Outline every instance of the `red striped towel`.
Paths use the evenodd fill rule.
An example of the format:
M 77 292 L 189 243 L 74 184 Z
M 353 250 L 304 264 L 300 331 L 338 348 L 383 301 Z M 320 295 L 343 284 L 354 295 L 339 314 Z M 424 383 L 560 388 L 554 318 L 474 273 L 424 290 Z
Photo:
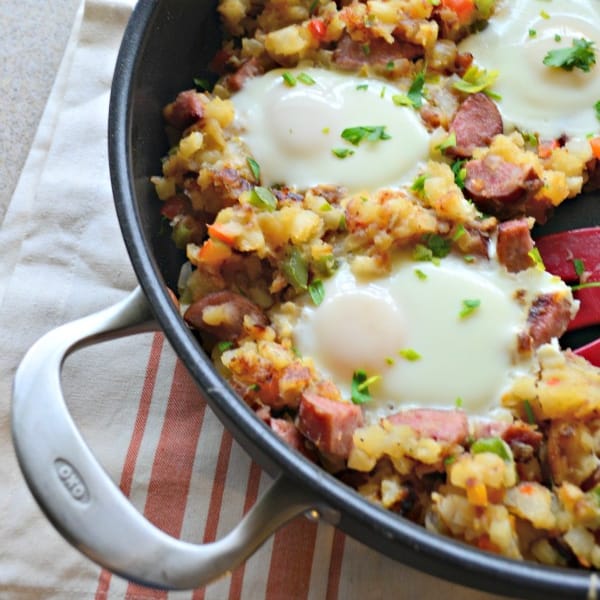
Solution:
M 71 40 L 22 177 L 7 212 L 0 238 L 0 482 L 0 596 L 1 600 L 126 599 L 245 600 L 413 598 L 482 599 L 489 596 L 445 583 L 407 568 L 359 544 L 328 525 L 299 518 L 275 534 L 245 565 L 203 590 L 170 593 L 144 588 L 102 570 L 63 540 L 43 516 L 24 484 L 10 443 L 9 412 L 10 387 L 15 368 L 27 348 L 48 329 L 113 304 L 136 285 L 113 211 L 106 154 L 106 124 L 110 82 L 117 49 L 134 0 L 88 0 Z M 197 543 L 212 541 L 230 531 L 271 482 L 232 439 L 206 405 L 190 377 L 160 333 L 112 342 L 79 352 L 67 361 L 64 372 L 65 393 L 69 406 L 88 443 L 117 485 L 149 520 L 172 535 Z

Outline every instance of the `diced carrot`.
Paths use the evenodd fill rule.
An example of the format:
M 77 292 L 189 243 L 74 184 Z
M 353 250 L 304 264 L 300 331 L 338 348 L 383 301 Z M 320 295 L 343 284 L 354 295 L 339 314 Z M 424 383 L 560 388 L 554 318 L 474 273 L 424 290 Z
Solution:
M 233 254 L 229 246 L 221 242 L 209 239 L 204 242 L 204 243 L 199 252 L 198 257 L 199 261 L 205 264 L 213 266 L 218 266 Z
M 320 19 L 315 19 L 311 20 L 308 24 L 308 28 L 311 33 L 316 39 L 320 41 L 324 39 L 327 32 L 327 28 L 324 22 Z
M 533 494 L 534 492 L 534 487 L 530 484 L 523 484 L 519 486 L 519 491 L 523 494 L 528 496 Z
M 226 225 L 219 223 L 215 223 L 207 226 L 209 236 L 226 244 L 229 246 L 233 245 L 235 241 L 235 236 L 230 233 L 227 229 Z
M 558 377 L 551 377 L 553 378 L 548 379 L 546 383 L 550 386 L 559 385 L 557 384 L 561 383 L 561 379 Z
M 475 506 L 487 506 L 488 502 L 487 490 L 485 485 L 481 482 L 475 482 L 467 481 L 466 493 L 469 503 Z
M 498 552 L 498 547 L 492 542 L 487 534 L 484 534 L 477 539 L 477 545 L 480 549 L 494 552 Z
M 538 156 L 543 159 L 549 158 L 552 154 L 553 150 L 554 150 L 560 146 L 557 140 L 553 140 L 549 141 L 544 141 L 539 143 L 538 148 Z
M 475 4 L 474 0 L 441 0 L 442 5 L 456 13 L 460 23 L 464 24 L 470 22 L 471 19 L 475 10 Z
M 600 137 L 594 137 L 596 138 L 591 138 L 589 141 L 592 151 L 593 155 L 596 159 L 600 159 Z

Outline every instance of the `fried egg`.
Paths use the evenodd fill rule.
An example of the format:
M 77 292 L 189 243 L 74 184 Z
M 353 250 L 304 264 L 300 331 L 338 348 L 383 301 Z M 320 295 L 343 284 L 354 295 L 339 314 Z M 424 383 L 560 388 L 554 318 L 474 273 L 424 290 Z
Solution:
M 416 176 L 419 165 L 428 158 L 429 134 L 413 108 L 396 104 L 399 97 L 406 97 L 406 92 L 385 81 L 357 77 L 317 68 L 270 71 L 263 76 L 247 80 L 243 89 L 232 97 L 236 114 L 236 124 L 241 137 L 260 166 L 263 185 L 270 186 L 283 183 L 303 190 L 323 183 L 344 186 L 350 191 L 378 188 L 409 183 Z M 365 139 L 354 145 L 342 136 L 344 130 L 358 127 L 382 127 L 385 134 L 370 141 Z
M 600 64 L 590 65 L 589 73 L 576 68 L 570 71 L 544 65 L 544 58 L 550 51 L 570 48 L 573 41 L 582 39 L 594 42 L 596 48 L 600 47 L 600 3 L 596 0 L 554 0 L 547 2 L 532 0 L 517 0 L 502 3 L 484 31 L 469 37 L 460 45 L 459 50 L 473 54 L 477 65 L 486 69 L 500 71 L 493 90 L 502 97 L 497 101 L 506 127 L 536 133 L 545 139 L 557 138 L 566 133 L 571 137 L 583 138 L 588 134 L 597 131 L 598 125 L 594 105 L 600 98 Z
M 347 262 L 325 283 L 325 298 L 319 307 L 305 301 L 295 327 L 294 343 L 302 355 L 311 357 L 324 377 L 333 380 L 345 397 L 350 398 L 353 373 L 362 369 L 368 377 L 380 376 L 369 388 L 373 400 L 364 406 L 367 415 L 377 418 L 410 406 L 452 408 L 459 405 L 470 415 L 485 415 L 499 406 L 501 394 L 516 376 L 528 370 L 531 359 L 517 354 L 517 335 L 525 329 L 530 305 L 539 294 L 557 292 L 571 296 L 562 280 L 534 267 L 513 275 L 495 261 L 480 260 L 468 264 L 463 257 L 450 255 L 439 262 L 416 262 L 409 257 L 398 258 L 387 278 L 358 279 Z

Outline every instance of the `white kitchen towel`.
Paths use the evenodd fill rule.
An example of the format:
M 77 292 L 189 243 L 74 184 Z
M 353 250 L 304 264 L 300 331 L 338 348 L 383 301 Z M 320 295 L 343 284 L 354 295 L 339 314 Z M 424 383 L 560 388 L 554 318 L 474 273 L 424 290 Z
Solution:
M 120 40 L 134 0 L 89 0 L 82 5 L 56 81 L 27 162 L 0 231 L 0 457 L 0 599 L 203 599 L 334 599 L 417 598 L 480 599 L 493 597 L 440 581 L 399 564 L 350 539 L 327 524 L 315 524 L 301 517 L 277 533 L 241 568 L 203 590 L 169 593 L 134 585 L 101 569 L 64 541 L 38 509 L 21 476 L 10 440 L 10 389 L 16 366 L 30 345 L 44 333 L 61 324 L 111 305 L 135 287 L 136 281 L 122 240 L 112 202 L 106 150 L 107 113 L 111 79 Z M 63 372 L 65 395 L 74 419 L 105 469 L 137 509 L 170 534 L 199 543 L 219 538 L 231 528 L 271 482 L 230 437 L 201 398 L 191 378 L 160 334 L 148 334 L 91 347 L 69 358 Z

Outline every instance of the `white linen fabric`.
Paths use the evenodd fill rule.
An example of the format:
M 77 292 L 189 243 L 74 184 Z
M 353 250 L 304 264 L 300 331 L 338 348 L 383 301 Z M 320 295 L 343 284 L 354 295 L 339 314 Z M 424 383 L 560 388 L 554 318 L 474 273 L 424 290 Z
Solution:
M 0 231 L 0 481 L 0 599 L 126 598 L 217 599 L 227 598 L 312 599 L 418 598 L 481 599 L 493 597 L 437 580 L 381 556 L 325 524 L 314 524 L 301 517 L 270 539 L 245 566 L 203 590 L 168 593 L 134 585 L 101 569 L 64 541 L 40 512 L 21 476 L 12 447 L 10 432 L 10 399 L 12 378 L 20 359 L 35 340 L 54 327 L 115 303 L 137 285 L 121 236 L 112 203 L 106 151 L 107 113 L 111 79 L 118 47 L 135 0 L 88 0 L 81 5 L 61 67 L 28 159 Z M 63 373 L 66 401 L 84 436 L 111 477 L 148 518 L 173 535 L 195 542 L 209 541 L 229 531 L 270 482 L 234 442 L 202 400 L 188 374 L 160 334 L 148 334 L 100 345 L 80 352 L 67 361 Z

